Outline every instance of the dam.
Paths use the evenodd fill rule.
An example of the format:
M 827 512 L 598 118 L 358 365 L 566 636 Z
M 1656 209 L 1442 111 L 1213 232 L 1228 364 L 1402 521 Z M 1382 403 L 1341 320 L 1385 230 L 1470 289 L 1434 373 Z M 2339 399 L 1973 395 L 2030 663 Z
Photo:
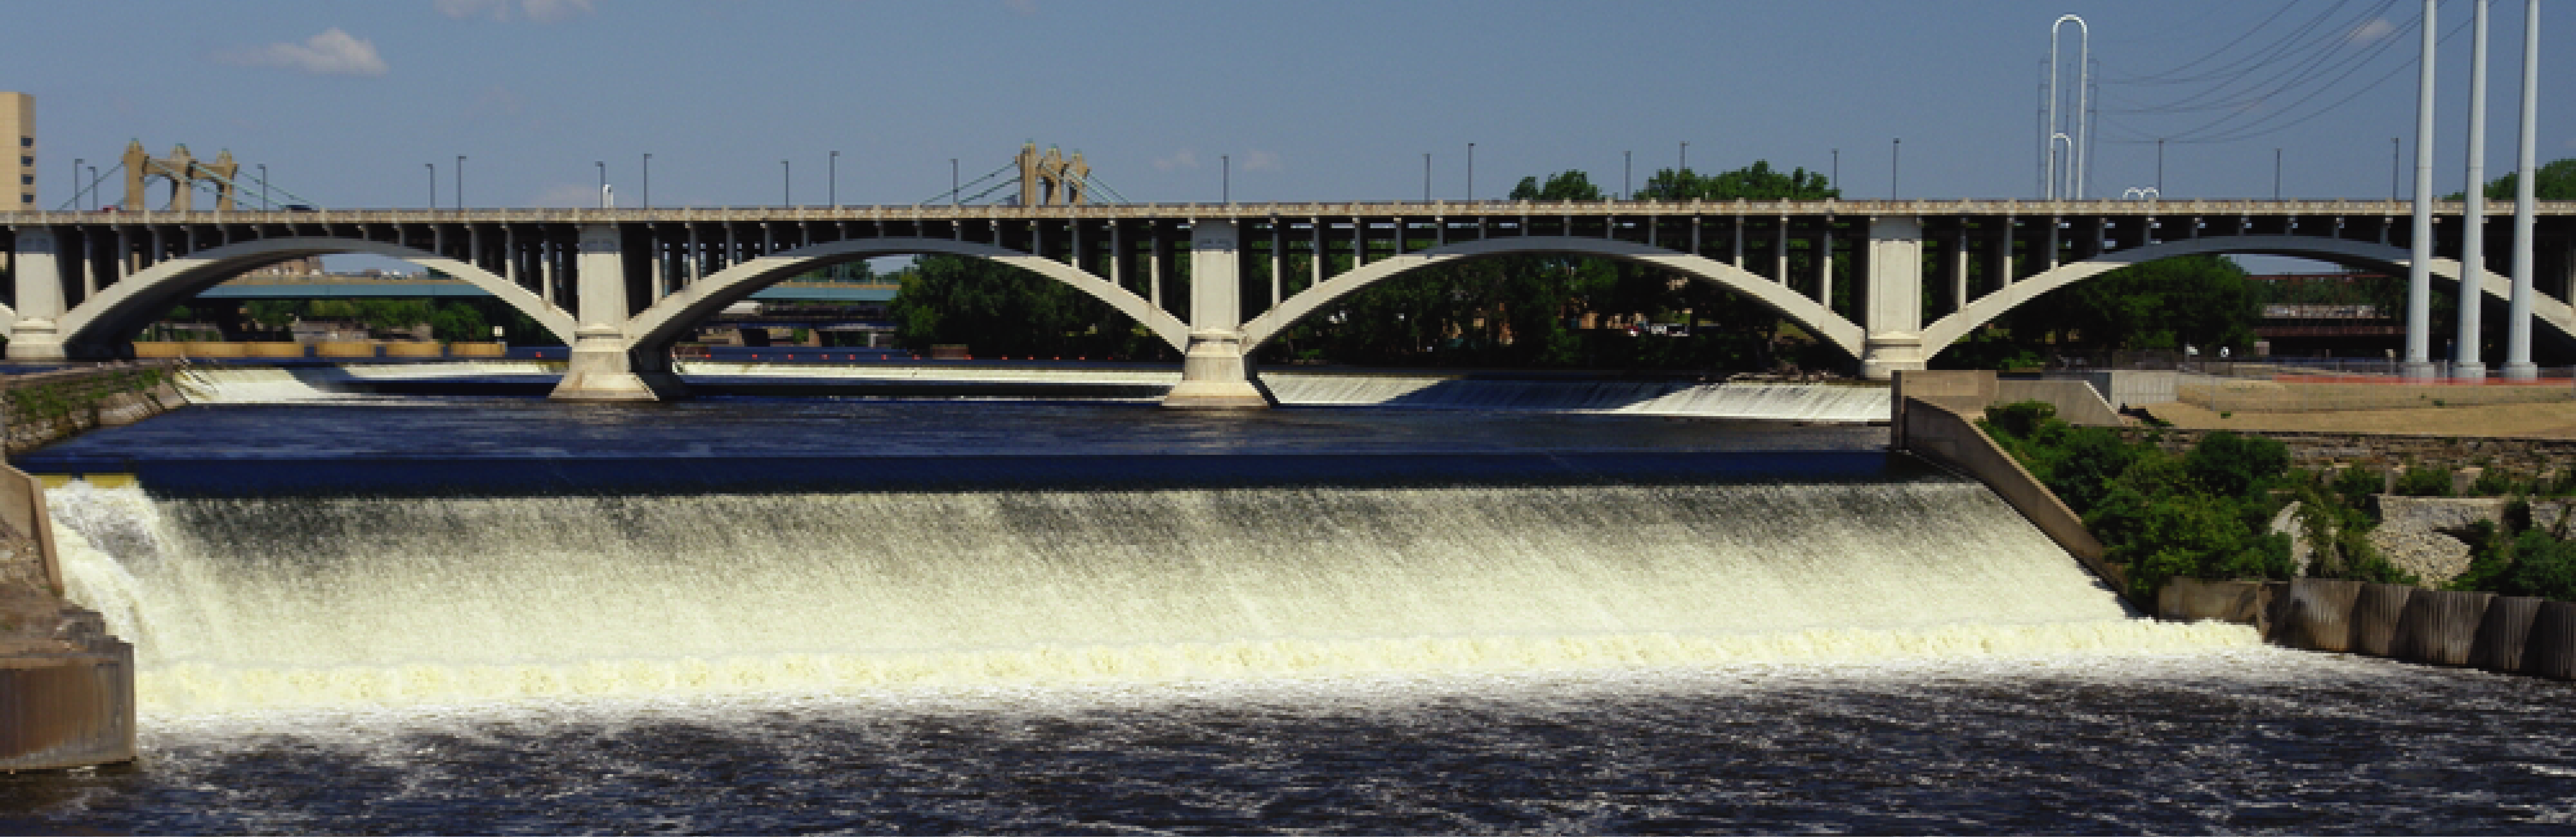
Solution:
M 2468 758 L 2557 725 L 2547 709 L 2567 685 L 2266 648 L 2247 627 L 2145 620 L 1981 485 L 1885 451 L 1886 427 L 1656 415 L 1449 408 L 1287 408 L 1243 414 L 1164 411 L 1127 403 L 742 398 L 613 407 L 485 397 L 280 398 L 277 384 L 20 456 L 26 470 L 63 475 L 49 495 L 72 596 L 136 646 L 143 759 L 120 771 L 0 777 L 0 822 L 123 830 L 568 830 L 610 824 L 695 830 L 1069 831 L 1101 827 L 1438 831 L 2246 829 L 2439 823 L 2462 830 L 2550 821 L 2576 756 L 2522 747 L 2509 758 Z M 2462 781 L 2499 789 L 2482 802 L 2450 793 Z M 2392 740 L 2401 722 L 2444 732 Z

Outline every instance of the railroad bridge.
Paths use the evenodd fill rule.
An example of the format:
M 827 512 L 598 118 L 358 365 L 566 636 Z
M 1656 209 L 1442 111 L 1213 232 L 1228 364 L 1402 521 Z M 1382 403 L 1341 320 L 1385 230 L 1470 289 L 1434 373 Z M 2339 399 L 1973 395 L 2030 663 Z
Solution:
M 1428 264 L 1500 254 L 1577 254 L 1641 262 L 1724 287 L 1777 312 L 1856 359 L 1867 378 L 1923 367 L 1929 357 L 2011 308 L 2047 292 L 2126 265 L 2196 253 L 2298 256 L 2401 276 L 2411 265 L 2410 204 L 2373 201 L 1461 202 L 619 209 L 32 212 L 0 213 L 0 327 L 9 360 L 100 359 L 130 354 L 130 338 L 172 304 L 261 265 L 319 254 L 368 254 L 403 259 L 479 287 L 527 314 L 573 348 L 557 399 L 650 400 L 680 395 L 668 349 L 694 323 L 770 285 L 839 261 L 930 252 L 983 258 L 1029 270 L 1094 295 L 1183 353 L 1184 377 L 1165 402 L 1175 406 L 1259 406 L 1266 403 L 1247 358 L 1262 345 L 1346 295 Z M 2561 336 L 2576 336 L 2576 202 L 2538 205 L 2532 318 Z M 2510 217 L 2488 217 L 2482 235 L 2487 264 L 2471 278 L 2494 301 L 2511 293 L 2501 257 L 2513 250 Z M 2437 207 L 2431 272 L 2439 282 L 2461 278 L 2462 206 Z

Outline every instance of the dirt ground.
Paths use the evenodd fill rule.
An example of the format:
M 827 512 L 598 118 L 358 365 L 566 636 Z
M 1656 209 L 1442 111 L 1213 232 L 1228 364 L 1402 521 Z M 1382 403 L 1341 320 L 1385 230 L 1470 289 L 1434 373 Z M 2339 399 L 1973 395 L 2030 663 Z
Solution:
M 2180 402 L 2144 406 L 2146 412 L 2182 428 L 2322 432 L 2384 433 L 2412 435 L 2478 436 L 2576 439 L 2576 403 L 2509 404 L 2320 412 L 2233 412 L 2226 415 Z

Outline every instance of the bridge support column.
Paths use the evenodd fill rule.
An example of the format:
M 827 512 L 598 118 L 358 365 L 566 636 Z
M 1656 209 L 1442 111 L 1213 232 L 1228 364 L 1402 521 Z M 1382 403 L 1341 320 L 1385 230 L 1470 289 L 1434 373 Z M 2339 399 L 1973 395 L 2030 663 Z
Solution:
M 583 401 L 655 401 L 681 394 L 677 379 L 669 372 L 667 358 L 646 358 L 639 363 L 621 326 L 629 317 L 621 234 L 615 226 L 599 225 L 582 228 L 575 267 L 579 324 L 565 376 L 549 397 L 553 399 Z
M 1275 402 L 1255 382 L 1240 342 L 1240 286 L 1237 230 L 1234 222 L 1201 220 L 1193 223 L 1190 290 L 1191 326 L 1181 382 L 1170 391 L 1161 405 L 1174 408 L 1267 408 Z
M 1877 217 L 1870 220 L 1865 292 L 1863 376 L 1873 380 L 1891 380 L 1897 370 L 1925 370 L 1927 362 L 1922 336 L 1922 223 L 1918 217 Z
M 58 243 L 53 232 L 42 228 L 21 229 L 17 234 L 13 279 L 18 318 L 12 327 L 6 349 L 7 359 L 15 361 L 46 361 L 67 359 L 67 354 L 55 323 L 65 311 Z

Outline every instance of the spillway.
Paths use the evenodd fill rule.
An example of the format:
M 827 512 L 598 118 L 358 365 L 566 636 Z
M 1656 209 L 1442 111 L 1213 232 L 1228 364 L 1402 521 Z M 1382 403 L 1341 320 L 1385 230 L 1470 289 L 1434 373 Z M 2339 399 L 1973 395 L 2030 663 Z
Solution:
M 1986 655 L 2153 652 L 2253 644 L 2248 630 L 2131 620 L 2113 595 L 1982 487 L 1942 476 L 1868 482 L 1171 488 L 509 497 L 156 498 L 138 489 L 71 484 L 51 496 L 73 598 L 106 613 L 115 632 L 137 644 L 146 712 L 194 713 L 265 707 L 747 692 L 796 692 L 1330 677 L 1377 673 L 1506 672 Z

